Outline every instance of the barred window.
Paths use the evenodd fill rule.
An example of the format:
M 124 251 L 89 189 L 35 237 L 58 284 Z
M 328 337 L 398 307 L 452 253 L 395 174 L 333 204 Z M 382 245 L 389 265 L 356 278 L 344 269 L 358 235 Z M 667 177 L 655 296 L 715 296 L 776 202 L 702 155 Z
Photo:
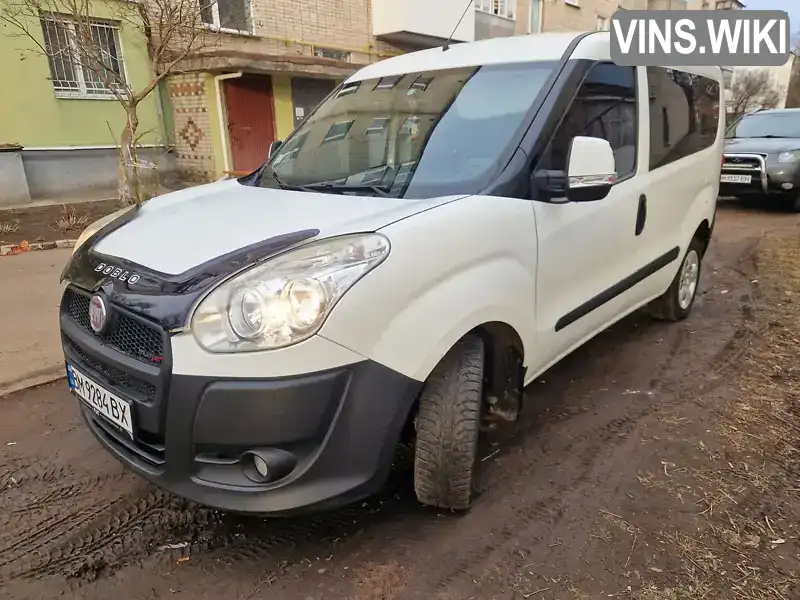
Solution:
M 126 77 L 121 52 L 118 24 L 99 20 L 90 22 L 91 48 L 85 53 L 80 53 L 76 24 L 66 17 L 56 16 L 42 16 L 41 23 L 50 68 L 51 78 L 56 97 L 65 98 L 114 98 L 112 91 L 105 83 L 123 89 L 126 84 Z M 96 56 L 102 64 L 90 58 Z M 82 54 L 89 55 L 82 58 Z
M 205 25 L 212 28 L 240 32 L 252 32 L 252 25 L 250 0 L 198 0 L 200 8 L 201 19 Z

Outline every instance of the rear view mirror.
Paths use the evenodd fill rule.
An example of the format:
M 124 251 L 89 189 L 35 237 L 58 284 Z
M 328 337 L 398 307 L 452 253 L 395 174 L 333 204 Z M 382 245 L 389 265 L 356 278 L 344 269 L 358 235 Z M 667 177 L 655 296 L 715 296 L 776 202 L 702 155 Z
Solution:
M 268 159 L 271 159 L 272 157 L 282 145 L 282 141 L 278 140 L 274 140 L 271 144 L 269 148 L 268 155 Z
M 577 136 L 571 142 L 567 161 L 568 167 L 566 187 L 566 195 L 569 200 L 575 202 L 580 202 L 601 200 L 607 196 L 617 179 L 614 153 L 609 142 L 601 138 Z

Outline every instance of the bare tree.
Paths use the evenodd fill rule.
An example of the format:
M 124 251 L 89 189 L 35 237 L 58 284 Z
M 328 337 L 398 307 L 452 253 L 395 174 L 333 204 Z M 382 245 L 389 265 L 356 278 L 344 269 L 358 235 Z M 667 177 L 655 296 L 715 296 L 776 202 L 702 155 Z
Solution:
M 793 66 L 787 95 L 786 108 L 796 108 L 800 107 L 800 42 L 799 40 L 793 51 Z
M 137 151 L 139 122 L 138 107 L 146 97 L 152 93 L 162 79 L 174 72 L 181 61 L 212 43 L 214 36 L 207 33 L 204 28 L 211 6 L 195 0 L 128 0 L 107 3 L 88 0 L 0 0 L 0 22 L 8 25 L 12 35 L 26 38 L 29 51 L 47 56 L 53 71 L 81 69 L 84 82 L 116 99 L 125 111 L 125 124 L 119 135 L 120 148 L 117 181 L 119 199 L 126 204 L 139 202 L 142 198 Z M 110 41 L 114 31 L 108 27 L 109 22 L 119 25 L 120 30 L 137 31 L 140 39 L 146 40 L 147 51 L 154 68 L 149 81 L 135 89 L 124 71 L 118 47 Z M 103 18 L 98 18 L 97 9 L 103 6 Z
M 743 115 L 762 108 L 774 108 L 779 104 L 784 92 L 776 83 L 774 77 L 769 71 L 762 69 L 748 69 L 735 74 L 731 88 L 731 101 L 732 117 L 737 118 Z

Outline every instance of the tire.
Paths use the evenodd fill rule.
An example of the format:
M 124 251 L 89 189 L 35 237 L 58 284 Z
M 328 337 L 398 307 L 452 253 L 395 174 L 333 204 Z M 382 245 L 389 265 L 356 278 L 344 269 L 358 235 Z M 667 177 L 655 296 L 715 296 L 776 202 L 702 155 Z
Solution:
M 475 472 L 483 388 L 485 352 L 481 337 L 469 335 L 458 342 L 444 357 L 429 376 L 421 393 L 416 421 L 416 436 L 414 474 L 414 485 L 417 498 L 422 504 L 454 510 L 467 510 L 471 504 L 473 489 L 473 476 Z
M 705 246 L 701 240 L 694 238 L 690 244 L 684 256 L 680 267 L 667 291 L 648 306 L 648 311 L 654 319 L 669 321 L 679 321 L 685 319 L 690 313 L 695 300 L 700 279 L 702 262 Z M 681 288 L 682 278 L 686 275 L 685 271 L 693 262 L 697 271 L 690 277 L 694 277 L 694 287 L 689 286 L 691 293 L 689 298 L 681 294 Z
M 800 212 L 800 193 L 792 197 L 785 199 L 785 210 L 795 213 Z

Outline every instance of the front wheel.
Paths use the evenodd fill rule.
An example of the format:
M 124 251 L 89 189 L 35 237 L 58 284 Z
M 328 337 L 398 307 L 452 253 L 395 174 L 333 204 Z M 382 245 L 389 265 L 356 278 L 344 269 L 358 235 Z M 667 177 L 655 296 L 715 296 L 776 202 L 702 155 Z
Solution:
M 416 434 L 414 484 L 416 495 L 420 502 L 426 505 L 455 510 L 466 510 L 471 505 L 483 390 L 485 352 L 483 340 L 479 336 L 468 335 L 457 343 L 444 357 L 429 376 L 421 394 L 416 422 Z
M 667 291 L 648 306 L 648 310 L 653 317 L 660 320 L 675 321 L 683 320 L 690 314 L 696 295 L 700 276 L 702 257 L 705 249 L 703 243 L 695 237 L 691 243 L 684 256 L 681 266 Z

